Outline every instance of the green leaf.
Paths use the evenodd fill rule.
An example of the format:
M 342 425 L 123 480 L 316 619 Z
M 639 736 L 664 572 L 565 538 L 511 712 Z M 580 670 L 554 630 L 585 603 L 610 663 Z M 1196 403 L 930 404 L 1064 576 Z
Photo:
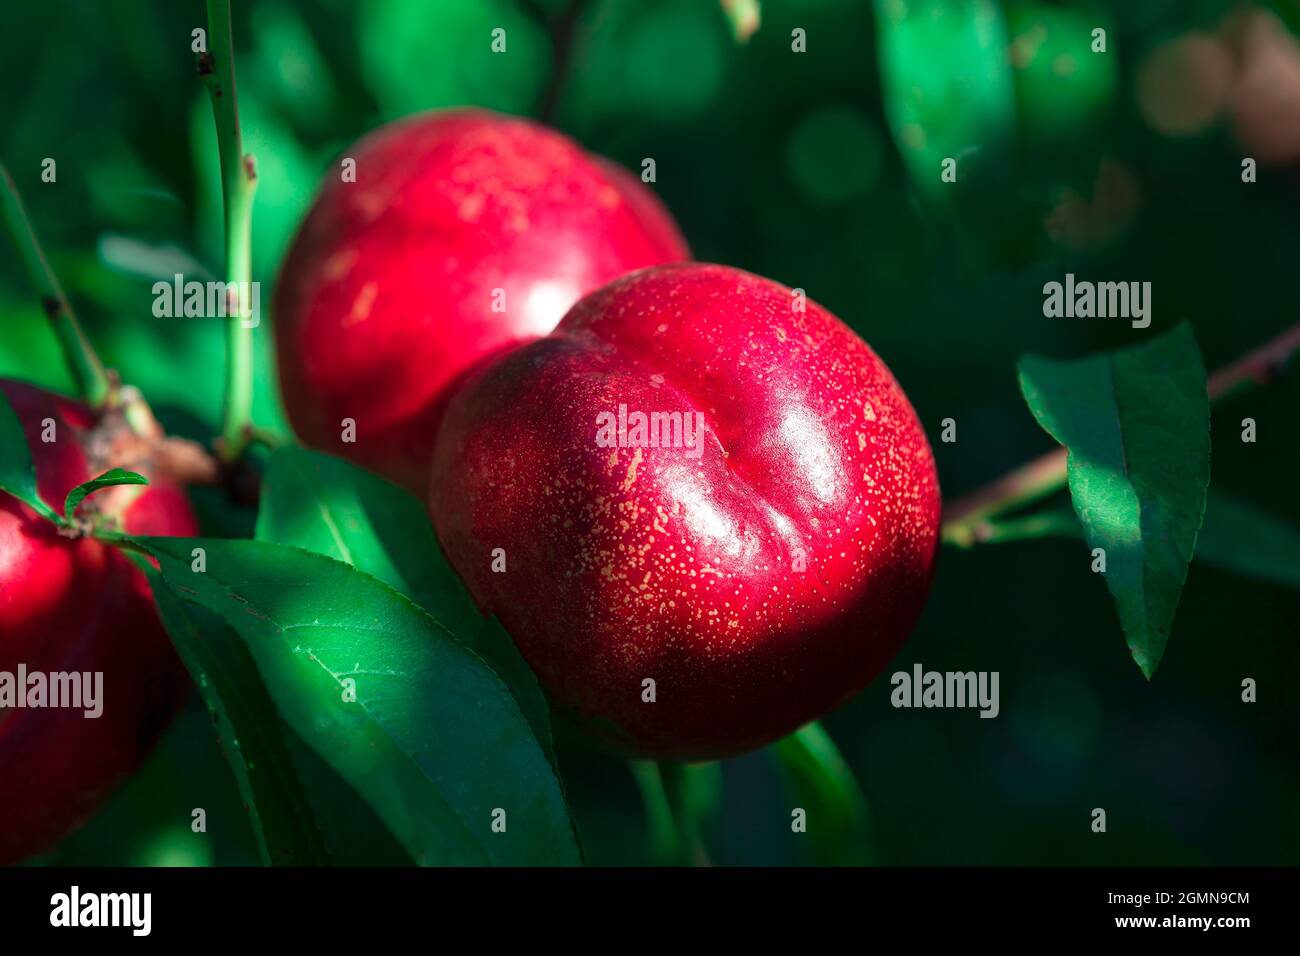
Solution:
M 0 391 L 0 489 L 9 493 L 55 523 L 62 523 L 58 514 L 39 497 L 35 471 L 23 426 L 4 393 Z
M 415 862 L 362 796 L 296 734 L 283 718 L 279 718 L 281 733 L 301 787 L 313 812 L 316 825 L 327 847 L 334 866 L 410 866 Z
M 456 636 L 471 644 L 485 622 L 442 554 L 423 504 L 405 491 L 375 475 L 338 458 L 294 446 L 282 446 L 273 453 L 266 472 L 256 531 L 257 540 L 290 545 L 340 560 L 376 577 L 416 602 Z
M 1015 90 L 1009 57 L 1006 25 L 999 5 L 991 0 L 876 0 L 875 7 L 882 89 L 886 116 L 902 157 L 917 188 L 932 200 L 942 197 L 954 187 L 941 178 L 943 160 L 957 159 L 959 185 L 967 179 L 961 168 L 967 159 L 982 151 L 997 155 L 1010 145 L 1016 130 Z
M 150 562 L 133 554 L 151 586 L 160 617 L 178 653 L 190 673 L 213 720 L 223 752 L 234 773 L 236 783 L 250 816 L 263 864 L 298 866 L 330 863 L 328 851 L 317 829 L 308 798 L 300 785 L 291 755 L 281 732 L 281 721 L 244 643 L 219 616 L 199 605 L 188 603 L 170 588 Z
M 380 579 L 415 602 L 456 637 L 481 654 L 512 691 L 552 766 L 556 766 L 548 705 L 537 680 L 498 621 L 484 618 L 444 557 L 423 504 L 401 488 L 342 459 L 294 446 L 282 446 L 272 454 L 265 477 L 256 533 L 258 540 L 290 545 L 338 559 Z
M 66 496 L 64 507 L 64 518 L 66 522 L 71 523 L 78 508 L 87 496 L 103 488 L 122 485 L 149 485 L 148 479 L 143 475 L 120 468 L 113 468 L 96 477 L 73 488 Z
M 0 338 L 0 377 L 16 378 L 52 391 L 67 394 L 75 393 L 76 387 L 56 337 L 51 335 L 48 317 L 32 301 L 30 295 L 15 296 L 7 289 L 0 289 L 0 315 L 5 315 L 4 334 Z
M 1272 515 L 1259 510 L 1249 503 L 1212 488 L 1208 494 L 1204 520 L 1197 539 L 1194 557 L 1196 561 L 1249 577 L 1268 581 L 1300 589 L 1300 531 Z M 981 543 L 998 543 L 1038 537 L 1082 538 L 1082 529 L 1073 510 L 1051 509 L 1022 518 L 992 522 L 988 535 L 981 538 Z
M 550 67 L 551 51 L 547 30 L 518 4 L 507 0 L 478 0 L 472 3 L 430 3 L 426 0 L 373 0 L 357 8 L 357 35 L 361 78 L 385 118 L 467 103 L 506 113 L 526 113 L 539 97 Z M 477 42 L 499 27 L 508 35 L 508 56 L 493 55 L 490 42 Z
M 1082 133 L 1093 133 L 1115 97 L 1118 79 L 1117 55 L 1092 53 L 1093 29 L 1102 28 L 1119 43 L 1117 31 L 1100 10 L 1079 11 L 1040 4 L 1007 4 L 1006 11 L 1010 41 L 1009 60 L 1012 66 L 1022 129 L 1030 141 L 1080 143 Z
M 558 768 L 554 747 L 548 702 L 535 675 L 518 651 L 512 639 L 497 618 L 493 617 L 483 622 L 472 646 L 491 666 L 510 689 L 552 766 Z
M 820 865 L 859 865 L 873 862 L 867 804 L 855 777 L 834 743 L 820 723 L 813 722 L 772 745 L 769 750 L 786 777 L 796 799 L 807 814 L 807 832 L 811 839 L 814 861 Z
M 1068 450 L 1068 479 L 1072 500 L 1090 548 L 1105 550 L 1105 580 L 1114 598 L 1130 650 L 1141 671 L 1149 680 L 1163 655 L 1204 512 L 1209 475 L 1209 406 L 1204 365 L 1189 326 L 1184 325 L 1145 344 L 1077 361 L 1059 362 L 1025 355 L 1019 363 L 1021 390 L 1038 423 Z
M 165 580 L 179 593 L 219 614 L 244 640 L 280 713 L 311 748 L 358 790 L 417 862 L 428 864 L 576 864 L 581 860 L 557 776 L 510 691 L 484 662 L 421 609 L 378 580 L 336 560 L 282 545 L 242 540 L 147 538 L 138 541 L 159 559 Z M 191 560 L 193 548 L 202 548 L 206 569 L 195 572 Z M 493 832 L 498 810 L 505 812 L 506 832 Z
M 196 684 L 215 725 L 222 751 L 235 776 L 237 787 L 250 816 L 262 861 L 272 865 L 408 865 L 413 861 L 362 798 L 291 729 L 279 715 L 242 640 L 217 614 L 181 599 L 144 557 L 132 554 L 149 578 L 162 621 Z
M 1218 491 L 1211 491 L 1196 548 L 1196 556 L 1198 560 L 1250 577 L 1269 581 L 1300 589 L 1300 530 L 1256 508 L 1249 503 Z

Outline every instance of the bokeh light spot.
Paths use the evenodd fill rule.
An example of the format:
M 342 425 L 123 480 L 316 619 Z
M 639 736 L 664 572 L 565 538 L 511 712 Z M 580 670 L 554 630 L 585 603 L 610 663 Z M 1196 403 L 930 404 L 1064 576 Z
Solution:
M 624 82 L 630 100 L 644 111 L 676 119 L 695 114 L 707 107 L 716 94 L 723 72 L 722 42 L 727 38 L 712 10 L 699 3 L 663 5 L 647 11 L 632 28 L 625 51 Z
M 540 95 L 550 68 L 550 41 L 540 26 L 515 6 L 502 0 L 476 0 L 472 3 L 430 3 L 425 0 L 372 0 L 358 8 L 362 76 L 388 116 L 398 116 L 426 109 L 471 104 L 505 112 L 522 113 L 531 109 Z M 505 52 L 492 51 L 493 30 L 505 30 Z
M 867 193 L 879 177 L 883 162 L 882 136 L 865 115 L 855 110 L 841 107 L 829 107 L 810 114 L 795 128 L 787 143 L 787 160 L 791 176 L 800 190 L 814 200 L 830 204 L 848 201 Z M 917 135 L 924 135 L 917 127 Z
M 1141 114 L 1152 128 L 1167 135 L 1187 136 L 1200 133 L 1212 124 L 1225 106 L 1233 80 L 1233 65 L 1230 55 L 1221 42 L 1207 35 L 1191 34 L 1162 44 L 1150 53 L 1140 68 L 1137 84 L 1137 102 Z

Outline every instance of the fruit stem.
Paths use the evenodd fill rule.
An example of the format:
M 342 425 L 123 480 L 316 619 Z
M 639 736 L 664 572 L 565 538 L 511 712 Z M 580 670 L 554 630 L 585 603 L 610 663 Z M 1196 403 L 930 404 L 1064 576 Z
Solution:
M 542 97 L 538 113 L 540 119 L 549 125 L 553 125 L 568 78 L 573 55 L 575 37 L 577 25 L 586 4 L 584 0 L 569 0 L 550 30 L 552 50 L 552 72 Z M 536 7 L 539 17 L 545 21 L 547 16 L 547 10 L 538 3 Z
M 47 260 L 26 212 L 15 184 L 6 167 L 0 163 L 0 205 L 6 225 L 31 282 L 40 298 L 42 308 L 49 319 L 81 398 L 94 409 L 102 409 L 110 403 L 113 391 L 112 379 L 84 333 L 58 280 Z
M 942 534 L 944 542 L 965 548 L 993 540 L 999 535 L 990 519 L 1039 500 L 1065 486 L 1067 482 L 1067 451 L 1063 448 L 1058 448 L 1014 470 L 954 502 L 945 509 Z M 1236 394 L 1249 387 L 1266 385 L 1280 377 L 1294 354 L 1300 350 L 1300 323 L 1210 375 L 1207 386 L 1210 401 L 1218 401 Z
M 653 860 L 659 865 L 670 865 L 680 862 L 684 855 L 684 842 L 676 822 L 658 763 L 652 760 L 629 760 L 629 767 L 640 790 L 649 830 L 650 850 Z
M 837 746 L 820 721 L 812 721 L 771 745 L 771 751 L 796 798 L 800 800 L 809 815 L 816 813 L 821 819 L 812 829 L 813 861 L 819 865 L 866 864 L 877 860 L 866 799 L 858 780 Z
M 649 849 L 652 861 L 657 865 L 676 866 L 710 866 L 711 860 L 697 821 L 687 803 L 687 775 L 703 771 L 719 773 L 717 763 L 682 764 L 649 760 L 631 760 L 628 764 L 640 790 L 649 832 Z
M 689 866 L 711 866 L 712 864 L 701 828 L 701 821 L 698 810 L 693 807 L 690 793 L 693 781 L 703 773 L 717 777 L 717 786 L 721 788 L 721 770 L 716 762 L 685 764 L 660 761 L 659 770 L 671 812 L 681 838 L 682 859 Z
M 246 450 L 254 433 L 251 423 L 253 380 L 253 328 L 258 324 L 242 291 L 251 288 L 251 231 L 253 199 L 257 181 L 253 156 L 244 154 L 236 98 L 230 0 L 207 0 L 209 30 L 208 51 L 199 55 L 198 71 L 211 97 L 217 134 L 223 192 L 227 297 L 227 369 L 218 455 L 226 463 L 238 460 Z

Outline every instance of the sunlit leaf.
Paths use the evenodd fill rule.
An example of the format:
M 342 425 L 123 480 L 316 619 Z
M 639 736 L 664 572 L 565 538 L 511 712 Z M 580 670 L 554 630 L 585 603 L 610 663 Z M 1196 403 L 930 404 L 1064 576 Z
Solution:
M 1111 46 L 1118 41 L 1107 18 L 1094 9 L 1086 13 L 1035 3 L 1014 3 L 1007 6 L 1010 57 L 1022 128 L 1033 139 L 1078 141 L 1103 114 L 1113 100 L 1118 82 L 1118 51 Z M 1093 52 L 1095 28 L 1106 30 L 1108 45 L 1105 52 Z
M 1025 355 L 1019 364 L 1022 393 L 1039 424 L 1068 449 L 1068 479 L 1072 500 L 1090 548 L 1104 551 L 1106 584 L 1114 597 L 1131 652 L 1144 675 L 1150 679 L 1163 655 L 1204 512 L 1209 478 L 1209 404 L 1204 366 L 1190 327 L 1183 325 L 1142 345 L 1080 360 L 1060 362 Z
M 944 159 L 956 159 L 958 164 L 957 183 L 963 182 L 961 165 L 982 153 L 995 155 L 1008 145 L 1016 130 L 1015 92 L 1008 55 L 1007 30 L 1000 7 L 991 0 L 876 0 L 875 7 L 885 111 L 897 145 L 915 184 L 926 195 L 936 199 L 953 186 L 940 178 Z
M 542 25 L 508 0 L 476 0 L 472 3 L 430 3 L 425 0 L 372 0 L 358 9 L 358 31 L 363 79 L 387 116 L 394 117 L 426 109 L 472 104 L 506 112 L 523 113 L 535 103 L 543 88 L 549 66 L 550 42 Z
M 339 561 L 293 548 L 258 541 L 150 538 L 140 542 L 159 559 L 165 580 L 175 591 L 219 614 L 244 640 L 280 713 L 311 748 L 362 794 L 416 861 L 427 864 L 573 864 L 581 858 L 557 777 L 512 694 L 487 665 L 422 610 L 383 583 Z M 193 570 L 192 551 L 203 548 L 204 571 Z
M 256 533 L 259 540 L 295 546 L 340 560 L 380 579 L 421 606 L 448 631 L 482 656 L 511 689 L 551 763 L 555 764 L 548 706 L 537 680 L 498 621 L 484 619 L 441 552 L 423 504 L 401 488 L 342 459 L 296 446 L 282 446 L 272 454 L 265 477 Z
M 266 472 L 256 531 L 258 540 L 290 545 L 338 559 L 378 578 L 418 604 L 448 630 L 466 643 L 473 644 L 485 622 L 441 552 L 424 505 L 411 495 L 382 478 L 341 459 L 295 446 L 283 446 L 273 452 Z
M 0 315 L 4 316 L 4 331 L 0 338 L 0 376 L 17 378 L 62 394 L 72 394 L 76 388 L 56 338 L 51 332 L 48 319 L 34 302 L 30 295 L 24 294 L 15 298 L 5 294 L 7 290 L 0 288 Z

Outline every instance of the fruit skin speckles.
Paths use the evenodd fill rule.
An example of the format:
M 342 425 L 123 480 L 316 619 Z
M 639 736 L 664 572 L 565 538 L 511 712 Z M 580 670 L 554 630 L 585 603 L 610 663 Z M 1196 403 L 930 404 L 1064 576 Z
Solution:
M 0 864 L 11 864 L 52 845 L 91 815 L 115 785 L 141 765 L 189 693 L 190 681 L 157 616 L 147 579 L 121 552 L 94 539 L 60 537 L 54 525 L 8 494 L 0 492 L 0 670 L 13 674 L 22 662 L 29 672 L 102 672 L 101 716 L 91 719 L 79 708 L 18 709 L 0 714 Z M 68 491 L 107 469 L 108 463 L 89 463 L 79 441 L 93 422 L 88 408 L 23 383 L 0 379 L 0 388 L 24 426 L 43 501 L 61 506 Z M 143 535 L 197 535 L 198 524 L 181 487 L 155 474 L 147 474 L 152 482 L 132 497 L 119 517 L 125 531 Z M 44 420 L 55 421 L 55 442 L 41 441 Z M 99 505 L 109 490 L 88 499 L 87 507 Z
M 577 303 L 552 334 L 481 366 L 452 400 L 436 445 L 428 501 L 442 546 L 482 607 L 500 617 L 559 709 L 615 750 L 666 759 L 710 759 L 760 747 L 838 705 L 878 675 L 906 639 L 928 594 L 938 545 L 940 495 L 932 453 L 911 405 L 884 363 L 838 319 L 812 302 L 796 313 L 791 289 L 722 265 L 680 264 L 644 270 L 613 282 Z M 622 404 L 632 409 L 704 414 L 703 452 L 694 456 L 681 447 L 598 447 L 596 417 Z M 489 553 L 499 546 L 510 556 L 506 574 L 492 573 Z M 642 702 L 642 680 L 655 680 L 656 701 Z
M 558 133 L 525 120 L 469 109 L 434 112 L 388 124 L 347 149 L 344 154 L 356 161 L 356 182 L 343 182 L 337 171 L 328 179 L 293 244 L 277 282 L 274 321 L 282 393 L 294 430 L 305 443 L 375 470 L 422 496 L 425 490 L 434 434 L 447 394 L 470 368 L 489 355 L 548 333 L 578 297 L 629 271 L 688 258 L 690 252 L 667 209 L 637 176 L 584 150 Z M 343 419 L 356 421 L 356 442 L 342 441 Z

